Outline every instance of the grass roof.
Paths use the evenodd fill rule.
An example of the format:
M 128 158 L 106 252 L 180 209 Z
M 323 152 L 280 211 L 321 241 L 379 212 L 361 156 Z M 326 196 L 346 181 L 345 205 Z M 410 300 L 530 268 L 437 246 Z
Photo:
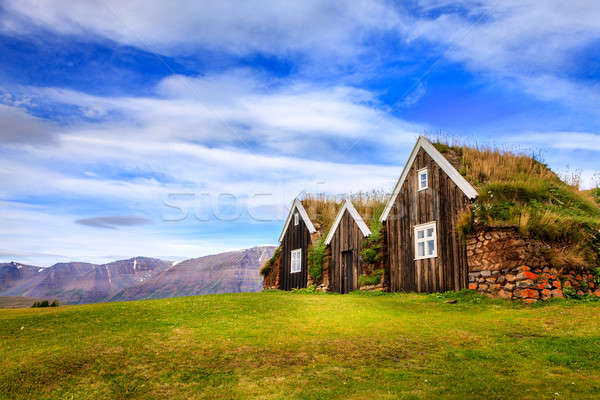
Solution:
M 462 219 L 463 228 L 468 229 L 474 224 L 481 224 L 491 226 L 513 226 L 519 229 L 524 236 L 537 238 L 551 245 L 548 258 L 552 265 L 560 268 L 600 266 L 600 188 L 582 192 L 577 185 L 570 185 L 565 182 L 546 165 L 535 157 L 514 151 L 488 148 L 451 145 L 438 142 L 433 144 L 478 191 L 479 196 L 471 208 L 471 212 Z
M 324 236 L 326 236 L 343 204 L 343 199 L 323 194 L 305 194 L 301 201 L 316 229 Z M 371 230 L 377 222 L 385 207 L 388 197 L 386 193 L 382 191 L 372 191 L 370 192 L 362 192 L 351 194 L 350 199 L 353 205 Z

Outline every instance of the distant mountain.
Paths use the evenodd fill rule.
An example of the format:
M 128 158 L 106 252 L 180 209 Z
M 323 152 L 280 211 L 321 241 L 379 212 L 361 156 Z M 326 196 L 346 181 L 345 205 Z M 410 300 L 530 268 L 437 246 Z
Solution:
M 8 263 L 4 263 L 0 264 L 0 291 L 4 290 L 14 285 L 20 281 L 24 280 L 36 275 L 39 271 L 43 270 L 42 268 L 29 265 L 26 265 L 13 262 Z
M 125 289 L 114 296 L 111 300 L 130 300 L 221 293 L 254 292 L 262 290 L 262 279 L 259 273 L 260 266 L 273 254 L 275 247 L 257 247 L 240 251 L 234 251 L 192 259 L 180 262 L 142 283 Z
M 136 257 L 128 260 L 123 260 L 101 265 L 79 262 L 59 263 L 47 268 L 37 268 L 36 274 L 30 274 L 4 290 L 0 291 L 0 295 L 9 296 L 22 296 L 38 298 L 58 299 L 62 302 L 71 304 L 97 302 L 106 300 L 112 295 L 122 289 L 142 282 L 169 267 L 171 263 L 167 261 L 143 257 Z
M 267 246 L 192 259 L 176 263 L 168 261 L 144 257 L 137 257 L 101 265 L 80 262 L 58 263 L 48 268 L 44 268 L 20 264 L 13 262 L 0 265 L 0 296 L 22 296 L 36 298 L 57 299 L 63 303 L 77 304 L 107 301 L 128 300 L 201 294 L 258 291 L 262 286 L 262 280 L 259 274 L 259 269 L 263 262 L 273 254 L 275 247 Z

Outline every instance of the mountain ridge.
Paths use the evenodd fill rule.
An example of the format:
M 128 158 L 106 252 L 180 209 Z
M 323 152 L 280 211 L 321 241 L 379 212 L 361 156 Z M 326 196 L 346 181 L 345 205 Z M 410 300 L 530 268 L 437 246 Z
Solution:
M 272 255 L 275 246 L 258 246 L 252 248 L 215 254 L 176 262 L 141 256 L 102 264 L 79 262 L 58 263 L 46 268 L 23 264 L 15 262 L 0 263 L 0 296 L 16 296 L 57 299 L 63 303 L 74 304 L 94 303 L 108 301 L 130 300 L 204 294 L 259 291 L 263 285 L 258 271 L 262 263 Z

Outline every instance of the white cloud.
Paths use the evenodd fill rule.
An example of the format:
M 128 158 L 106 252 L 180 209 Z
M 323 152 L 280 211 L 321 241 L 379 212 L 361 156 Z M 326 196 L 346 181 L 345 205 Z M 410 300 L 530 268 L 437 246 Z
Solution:
M 175 212 L 164 205 L 170 193 L 193 193 L 197 204 L 200 193 L 209 193 L 213 202 L 220 193 L 231 193 L 253 208 L 254 215 L 282 218 L 281 211 L 299 191 L 325 191 L 336 194 L 378 188 L 391 189 L 419 128 L 388 115 L 377 103 L 372 93 L 350 87 L 323 87 L 299 84 L 288 87 L 276 84 L 266 90 L 259 77 L 247 75 L 235 81 L 233 77 L 211 76 L 199 79 L 172 77 L 158 85 L 155 97 L 103 97 L 57 88 L 20 88 L 35 101 L 41 99 L 57 108 L 98 109 L 107 119 L 90 123 L 82 120 L 56 130 L 55 142 L 49 146 L 35 146 L 4 142 L 1 146 L 7 155 L 0 163 L 0 197 L 6 199 L 42 199 L 39 208 L 24 208 L 20 203 L 3 203 L 0 211 L 4 216 L 0 239 L 13 254 L 39 254 L 38 260 L 51 260 L 52 256 L 95 261 L 135 255 L 188 257 L 270 241 L 259 225 L 257 237 L 237 229 L 257 222 L 245 220 L 219 227 L 187 221 L 165 225 L 162 219 Z M 109 231 L 81 225 L 75 221 L 106 216 L 133 215 L 153 220 L 151 225 L 121 227 Z M 379 144 L 377 154 L 359 160 L 345 150 L 356 142 L 359 149 L 364 144 Z M 197 241 L 175 233 L 179 229 L 194 229 L 198 231 Z M 222 233 L 205 241 L 208 232 L 229 231 L 225 239 Z M 188 204 L 201 212 L 206 205 Z M 33 256 L 18 259 L 23 262 L 36 261 Z M 377 165 L 386 157 L 391 165 Z M 45 206 L 45 201 L 63 206 Z M 190 84 L 198 89 L 189 91 Z
M 0 21 L 0 27 L 12 32 L 27 33 L 33 29 L 31 25 L 38 25 L 64 34 L 98 36 L 164 54 L 185 54 L 202 47 L 237 54 L 259 52 L 276 55 L 300 51 L 314 57 L 351 56 L 358 54 L 364 49 L 364 37 L 370 30 L 398 25 L 400 16 L 383 1 L 371 1 L 361 0 L 334 2 L 311 0 L 296 2 L 280 2 L 271 0 L 239 2 L 235 1 L 201 2 L 190 0 L 163 2 L 104 0 L 100 2 L 56 0 L 40 2 L 32 0 L 9 0 L 4 3 L 5 15 Z
M 597 109 L 600 101 L 597 89 L 590 88 L 590 83 L 582 84 L 567 78 L 582 58 L 579 53 L 600 40 L 600 3 L 596 1 L 532 1 L 511 0 L 498 2 L 492 0 L 470 1 L 430 1 L 426 7 L 430 11 L 451 5 L 465 12 L 443 12 L 438 17 L 416 19 L 410 34 L 413 39 L 422 38 L 443 46 L 440 50 L 444 57 L 467 65 L 471 70 L 488 73 L 491 80 L 510 79 L 519 88 L 544 100 L 561 101 L 574 106 L 584 105 L 590 110 Z

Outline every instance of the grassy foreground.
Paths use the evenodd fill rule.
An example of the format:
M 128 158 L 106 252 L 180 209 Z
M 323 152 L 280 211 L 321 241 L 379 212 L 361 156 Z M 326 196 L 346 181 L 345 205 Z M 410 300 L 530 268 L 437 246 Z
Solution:
M 0 310 L 0 398 L 5 399 L 206 399 L 249 398 L 272 399 L 319 399 L 324 398 L 377 399 L 466 398 L 511 399 L 597 398 L 600 391 L 600 303 L 560 303 L 531 307 L 486 301 L 479 303 L 461 297 L 457 304 L 445 304 L 445 298 L 422 295 L 307 295 L 288 293 L 269 292 L 265 293 L 202 296 L 171 299 L 61 307 L 57 309 Z

